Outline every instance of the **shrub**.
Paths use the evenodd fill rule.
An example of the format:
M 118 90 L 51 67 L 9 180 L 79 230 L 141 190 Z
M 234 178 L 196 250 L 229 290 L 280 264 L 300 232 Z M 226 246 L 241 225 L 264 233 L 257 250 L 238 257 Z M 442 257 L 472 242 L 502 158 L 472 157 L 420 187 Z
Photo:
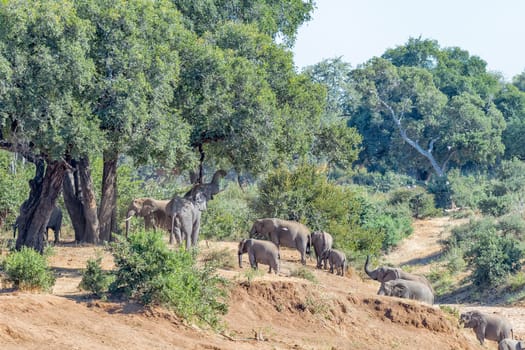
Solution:
M 202 268 L 196 267 L 196 250 L 170 250 L 164 242 L 161 232 L 155 233 L 142 231 L 130 236 L 128 240 L 120 238 L 112 247 L 116 267 L 115 280 L 110 286 L 109 290 L 112 295 L 135 299 L 145 304 L 159 304 L 174 310 L 178 315 L 186 319 L 193 320 L 215 327 L 219 326 L 219 315 L 227 313 L 227 305 L 223 301 L 227 296 L 223 285 L 227 282 L 218 276 L 214 267 L 208 264 Z
M 308 269 L 302 266 L 298 267 L 298 268 L 291 270 L 290 275 L 292 277 L 296 277 L 308 280 L 315 283 L 317 282 L 317 280 L 314 274 Z
M 390 195 L 389 203 L 392 205 L 404 205 L 409 207 L 412 217 L 418 218 L 418 219 L 437 215 L 441 212 L 435 208 L 433 195 L 428 193 L 421 187 L 414 187 L 410 188 L 400 188 L 392 192 Z
M 204 215 L 202 215 L 201 232 L 202 237 L 220 240 L 239 240 L 247 235 L 247 232 L 253 221 L 254 215 L 247 204 L 255 195 L 255 187 L 248 187 L 246 191 L 241 190 L 237 185 L 231 184 L 211 201 L 208 202 L 208 207 Z
M 479 201 L 486 197 L 486 190 L 488 183 L 486 176 L 478 175 L 462 175 L 459 170 L 453 170 L 448 173 L 448 179 L 450 183 L 451 191 L 451 200 L 457 207 L 466 208 L 477 209 Z
M 13 282 L 14 286 L 22 290 L 38 290 L 47 291 L 51 289 L 55 282 L 55 277 L 50 269 L 47 265 L 47 261 L 46 256 L 40 254 L 32 248 L 22 247 L 20 251 L 11 252 L 5 259 L 2 264 L 2 266 L 6 274 L 9 281 Z
M 270 172 L 266 178 L 260 182 L 258 196 L 252 200 L 251 206 L 258 217 L 276 217 L 303 222 L 312 230 L 321 229 L 331 233 L 341 250 L 352 251 L 356 250 L 354 237 L 357 232 L 364 229 L 360 226 L 360 217 L 362 212 L 361 197 L 356 189 L 349 186 L 340 186 L 328 180 L 325 168 L 321 168 L 307 164 L 303 164 L 292 170 L 282 167 Z
M 497 224 L 497 229 L 501 231 L 505 235 L 511 235 L 515 237 L 520 240 L 524 240 L 522 239 L 525 238 L 525 222 L 522 217 L 518 214 L 512 214 L 505 216 L 500 219 Z
M 471 262 L 474 271 L 472 277 L 474 284 L 478 286 L 486 286 L 493 287 L 497 286 L 504 281 L 508 274 L 521 270 L 520 261 L 523 255 L 521 249 L 518 248 L 519 242 L 511 238 L 501 236 L 493 230 L 481 233 L 478 237 L 476 241 L 466 253 L 467 257 L 471 258 Z
M 111 272 L 107 272 L 103 271 L 101 265 L 102 257 L 100 254 L 94 259 L 89 259 L 87 262 L 86 269 L 82 271 L 82 279 L 79 285 L 79 288 L 90 292 L 99 297 L 103 297 L 108 290 L 110 284 L 111 284 L 115 277 Z
M 510 212 L 510 209 L 512 205 L 512 200 L 510 195 L 496 196 L 491 195 L 487 197 L 480 200 L 478 204 L 479 208 L 484 215 L 489 215 L 497 217 L 501 216 Z

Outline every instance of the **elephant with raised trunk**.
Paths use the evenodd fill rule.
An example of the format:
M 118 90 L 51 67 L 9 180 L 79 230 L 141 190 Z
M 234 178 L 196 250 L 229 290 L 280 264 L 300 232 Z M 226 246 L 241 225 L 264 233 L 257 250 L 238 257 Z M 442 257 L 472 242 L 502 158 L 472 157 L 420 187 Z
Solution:
M 459 320 L 464 326 L 464 328 L 473 328 L 477 338 L 482 346 L 485 339 L 501 342 L 505 338 L 513 339 L 513 330 L 512 326 L 508 320 L 501 316 L 491 314 L 487 314 L 476 310 L 462 313 Z
M 334 267 L 338 275 L 344 276 L 347 267 L 347 262 L 345 253 L 341 251 L 334 249 L 323 250 L 325 251 L 322 254 L 322 259 L 329 262 L 330 266 L 330 273 L 334 273 Z
M 382 284 L 378 292 L 378 295 L 392 296 L 401 298 L 417 300 L 432 305 L 434 302 L 434 295 L 430 288 L 423 283 L 417 281 L 413 281 L 400 279 L 396 279 L 380 283 Z
M 380 282 L 384 282 L 392 280 L 399 279 L 414 281 L 420 282 L 428 286 L 433 293 L 433 288 L 430 282 L 423 276 L 406 272 L 399 268 L 395 268 L 387 266 L 381 266 L 374 270 L 369 270 L 369 256 L 367 256 L 364 268 L 365 271 L 369 277 Z
M 216 194 L 222 191 L 220 188 L 220 181 L 227 173 L 223 170 L 217 170 L 214 174 L 211 182 L 207 183 L 197 184 L 192 187 L 192 189 L 187 192 L 184 196 L 185 199 L 194 200 L 197 193 L 201 193 L 205 195 L 207 201 L 212 200 Z
M 322 259 L 322 255 L 324 251 L 331 249 L 333 244 L 333 240 L 332 236 L 328 233 L 324 231 L 316 231 L 311 234 L 311 245 L 313 246 L 316 256 L 317 261 L 316 268 L 322 268 L 324 262 L 324 269 L 327 269 L 327 259 Z
M 273 270 L 276 275 L 279 271 L 279 252 L 277 246 L 273 243 L 269 241 L 259 240 L 249 238 L 251 239 L 244 239 L 239 242 L 238 253 L 239 267 L 242 268 L 242 254 L 247 253 L 249 258 L 250 264 L 253 269 L 258 269 L 258 262 L 269 266 L 269 274 Z
M 49 219 L 46 225 L 45 233 L 45 237 L 46 243 L 49 239 L 48 234 L 48 230 L 51 229 L 54 231 L 54 244 L 59 243 L 60 239 L 60 234 L 63 215 L 61 209 L 55 206 L 52 211 Z M 16 238 L 16 232 L 20 224 L 21 217 L 19 215 L 14 222 L 13 227 L 13 238 Z
M 525 341 L 521 341 L 508 338 L 504 338 L 506 339 L 501 340 L 498 345 L 498 350 L 524 350 L 525 348 Z
M 295 248 L 301 253 L 301 262 L 304 266 L 306 263 L 306 254 L 310 255 L 310 231 L 307 226 L 299 222 L 274 218 L 263 218 L 255 221 L 250 231 L 250 237 L 252 238 L 257 237 L 267 239 L 275 243 L 278 247 L 283 246 L 291 248 Z
M 186 240 L 186 250 L 197 246 L 200 228 L 201 214 L 202 211 L 206 210 L 207 204 L 207 200 L 205 194 L 197 192 L 194 200 L 190 200 L 180 197 L 176 197 L 169 201 L 166 207 L 166 211 L 171 220 L 170 244 L 174 244 L 174 237 L 178 244 L 182 244 L 183 241 Z
M 146 230 L 161 228 L 169 231 L 171 228 L 171 219 L 167 213 L 166 208 L 170 200 L 158 200 L 151 198 L 137 198 L 132 200 L 128 208 L 125 221 L 126 221 L 126 228 L 125 235 L 128 236 L 130 221 L 133 216 L 143 217 Z

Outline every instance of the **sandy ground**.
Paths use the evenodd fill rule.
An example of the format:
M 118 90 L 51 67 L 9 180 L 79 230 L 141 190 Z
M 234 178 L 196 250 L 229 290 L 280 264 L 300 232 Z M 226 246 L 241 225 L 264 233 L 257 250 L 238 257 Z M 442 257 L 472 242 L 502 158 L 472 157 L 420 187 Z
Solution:
M 0 349 L 254 349 L 452 349 L 497 349 L 497 343 L 489 341 L 481 348 L 471 330 L 459 327 L 456 319 L 436 306 L 429 306 L 401 299 L 377 296 L 378 282 L 364 278 L 363 273 L 351 268 L 345 277 L 337 276 L 315 269 L 315 260 L 309 260 L 306 267 L 316 278 L 316 283 L 289 275 L 300 267 L 298 252 L 286 249 L 282 251 L 282 268 L 279 275 L 265 273 L 248 283 L 246 256 L 243 270 L 237 266 L 219 272 L 230 280 L 229 312 L 224 318 L 224 331 L 215 332 L 184 323 L 171 313 L 160 308 L 145 308 L 132 303 L 116 303 L 90 299 L 78 287 L 87 259 L 103 254 L 103 268 L 111 269 L 113 265 L 112 257 L 99 247 L 74 245 L 65 243 L 55 247 L 50 263 L 58 278 L 51 294 L 43 294 L 16 292 L 6 288 L 0 290 Z M 414 234 L 397 249 L 383 258 L 383 262 L 406 267 L 414 271 L 425 273 L 428 264 L 441 253 L 441 243 L 453 223 L 447 217 L 419 221 L 414 224 Z M 475 308 L 503 314 L 513 321 L 516 336 L 525 337 L 524 308 L 480 307 L 469 305 L 451 305 L 461 311 Z M 236 259 L 236 242 L 201 242 L 201 257 L 212 251 L 226 249 Z

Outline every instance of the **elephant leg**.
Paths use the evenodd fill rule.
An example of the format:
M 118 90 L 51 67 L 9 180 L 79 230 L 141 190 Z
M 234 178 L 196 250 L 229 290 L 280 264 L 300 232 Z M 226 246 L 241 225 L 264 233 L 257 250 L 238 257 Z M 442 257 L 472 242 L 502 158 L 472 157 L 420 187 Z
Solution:
M 255 256 L 252 252 L 249 252 L 249 258 L 250 264 L 253 269 L 257 269 L 258 268 Z
M 197 247 L 200 228 L 200 217 L 197 217 L 193 225 L 192 232 L 192 246 Z

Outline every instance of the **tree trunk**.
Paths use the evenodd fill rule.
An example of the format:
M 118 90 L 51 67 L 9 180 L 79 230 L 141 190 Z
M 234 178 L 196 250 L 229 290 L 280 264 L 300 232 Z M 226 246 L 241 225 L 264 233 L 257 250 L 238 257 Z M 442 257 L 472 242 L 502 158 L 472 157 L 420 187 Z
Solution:
M 118 154 L 114 153 L 105 152 L 104 155 L 103 176 L 102 181 L 102 196 L 98 216 L 100 227 L 100 239 L 103 241 L 112 241 L 111 232 L 117 232 L 117 224 L 116 219 L 117 215 L 117 166 Z
M 74 227 L 75 233 L 75 240 L 78 242 L 92 243 L 94 244 L 98 243 L 99 235 L 99 223 L 97 215 L 97 206 L 89 166 L 89 158 L 82 158 L 78 161 L 72 160 L 70 163 L 74 169 L 72 173 L 68 175 L 67 180 L 64 185 L 64 199 Z
M 62 187 L 63 181 L 67 166 L 64 161 L 49 161 L 46 168 L 44 160 L 38 160 L 35 162 L 36 168 L 35 173 L 35 177 L 29 181 L 30 185 L 30 193 L 28 198 L 22 205 L 20 209 L 19 231 L 15 249 L 19 249 L 23 246 L 34 248 L 38 252 L 42 253 L 44 248 L 44 238 L 45 230 L 58 196 Z

